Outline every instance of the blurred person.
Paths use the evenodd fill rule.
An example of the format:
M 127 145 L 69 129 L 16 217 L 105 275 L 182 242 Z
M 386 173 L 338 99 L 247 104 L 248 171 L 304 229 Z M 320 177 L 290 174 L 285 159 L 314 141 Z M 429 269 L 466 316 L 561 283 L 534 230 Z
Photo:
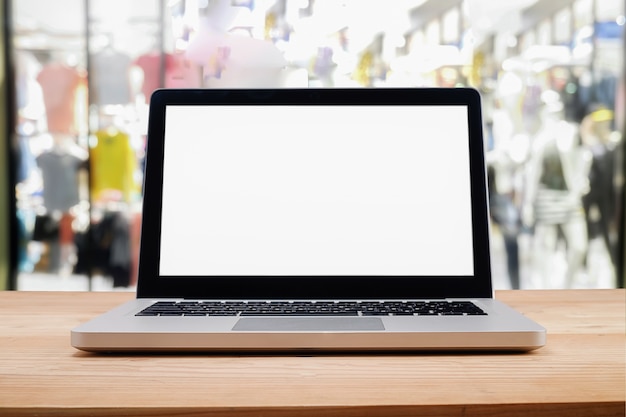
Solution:
M 611 129 L 614 117 L 613 111 L 601 105 L 595 107 L 582 121 L 580 131 L 584 146 L 589 150 L 592 158 L 589 173 L 590 190 L 583 200 L 585 209 L 587 228 L 590 239 L 600 236 L 604 241 L 613 266 L 617 266 L 617 239 L 619 192 L 617 181 L 619 167 L 617 159 L 618 153 L 618 146 L 621 140 L 619 133 Z
M 577 126 L 563 120 L 563 104 L 555 91 L 548 91 L 542 94 L 543 107 L 542 126 L 533 141 L 530 160 L 527 166 L 526 189 L 522 214 L 524 223 L 534 228 L 532 256 L 533 276 L 536 285 L 543 288 L 555 286 L 553 254 L 557 251 L 560 236 L 565 240 L 565 254 L 566 262 L 564 287 L 570 288 L 574 286 L 576 279 L 584 269 L 588 240 L 582 197 L 589 192 L 588 175 L 591 157 L 581 145 Z
M 507 271 L 510 282 L 511 288 L 517 289 L 521 288 L 520 277 L 519 246 L 518 237 L 521 231 L 521 211 L 519 201 L 520 191 L 520 169 L 527 156 L 528 140 L 527 135 L 515 134 L 515 126 L 507 111 L 503 109 L 499 100 L 495 100 L 495 107 L 491 113 L 491 134 L 493 142 L 492 148 L 486 155 L 488 167 L 488 183 L 491 218 L 502 236 L 506 253 Z
M 518 238 L 520 227 L 520 217 L 519 210 L 514 201 L 512 193 L 503 193 L 498 191 L 497 180 L 499 177 L 496 170 L 493 166 L 488 166 L 489 197 L 491 218 L 496 225 L 503 239 L 506 255 L 507 272 L 512 289 L 520 289 L 520 283 L 519 249 Z

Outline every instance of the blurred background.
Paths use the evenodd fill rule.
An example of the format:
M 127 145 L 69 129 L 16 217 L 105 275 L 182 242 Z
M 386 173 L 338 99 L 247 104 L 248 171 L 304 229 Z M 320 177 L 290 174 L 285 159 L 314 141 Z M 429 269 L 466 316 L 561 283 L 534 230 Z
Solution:
M 133 290 L 135 286 L 142 196 L 141 190 L 149 98 L 155 88 L 286 87 L 475 87 L 483 96 L 492 224 L 494 288 L 608 288 L 624 286 L 624 165 L 623 161 L 625 0 L 186 0 L 3 0 L 3 15 L 0 124 L 4 127 L 0 141 L 0 229 L 10 231 L 0 235 L 0 288 L 24 290 Z

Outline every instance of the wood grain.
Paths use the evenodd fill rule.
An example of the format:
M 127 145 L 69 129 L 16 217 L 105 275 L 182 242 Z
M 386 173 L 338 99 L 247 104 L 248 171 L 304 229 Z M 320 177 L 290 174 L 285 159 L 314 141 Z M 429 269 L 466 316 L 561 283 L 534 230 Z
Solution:
M 548 328 L 548 344 L 539 350 L 523 354 L 374 354 L 301 356 L 293 355 L 99 355 L 80 352 L 70 346 L 70 328 L 133 297 L 130 293 L 35 293 L 0 292 L 0 416 L 48 415 L 52 416 L 107 415 L 142 416 L 270 416 L 418 416 L 500 416 L 624 416 L 625 402 L 626 302 L 624 290 L 500 291 L 496 296 Z

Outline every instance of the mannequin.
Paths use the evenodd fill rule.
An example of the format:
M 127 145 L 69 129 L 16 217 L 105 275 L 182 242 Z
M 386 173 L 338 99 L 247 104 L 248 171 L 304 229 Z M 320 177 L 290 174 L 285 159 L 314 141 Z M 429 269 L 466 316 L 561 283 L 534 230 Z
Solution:
M 591 157 L 581 146 L 577 126 L 563 121 L 563 105 L 557 93 L 549 90 L 542 95 L 544 105 L 542 115 L 542 126 L 534 139 L 527 173 L 525 202 L 523 208 L 523 220 L 529 226 L 534 228 L 532 260 L 534 281 L 542 288 L 555 287 L 553 267 L 555 263 L 549 254 L 553 254 L 558 248 L 559 234 L 564 237 L 566 249 L 565 287 L 573 287 L 576 279 L 582 270 L 588 242 L 582 199 L 589 190 L 588 175 Z

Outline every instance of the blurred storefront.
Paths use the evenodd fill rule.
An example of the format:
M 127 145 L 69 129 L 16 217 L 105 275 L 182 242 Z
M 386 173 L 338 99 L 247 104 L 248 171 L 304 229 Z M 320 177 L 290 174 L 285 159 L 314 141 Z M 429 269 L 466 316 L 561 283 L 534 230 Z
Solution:
M 12 0 L 8 8 L 10 57 L 14 76 L 16 116 L 11 141 L 16 199 L 17 279 L 11 286 L 18 289 L 131 289 L 135 286 L 147 108 L 152 90 L 163 87 L 371 87 L 472 86 L 483 94 L 493 222 L 494 281 L 496 288 L 590 288 L 623 286 L 622 266 L 623 167 L 621 134 L 624 128 L 624 44 L 625 6 L 623 0 L 401 0 L 391 3 L 380 0 L 57 0 Z

